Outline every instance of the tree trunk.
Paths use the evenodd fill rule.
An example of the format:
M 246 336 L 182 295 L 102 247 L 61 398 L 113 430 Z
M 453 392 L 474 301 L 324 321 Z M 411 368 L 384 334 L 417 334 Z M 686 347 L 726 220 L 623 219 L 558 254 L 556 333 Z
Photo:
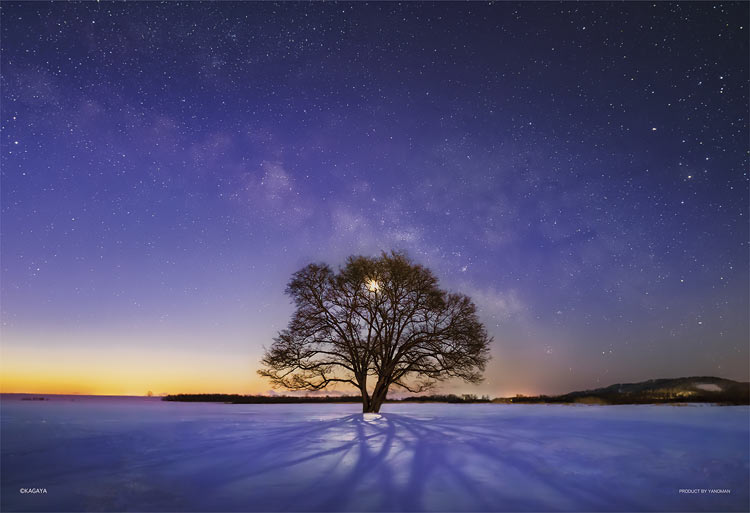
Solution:
M 365 400 L 366 395 L 363 395 L 363 413 L 378 413 L 386 397 L 388 389 L 388 386 L 379 382 L 376 386 L 371 397 L 369 398 L 369 402 Z
M 370 398 L 368 396 L 366 392 L 365 391 L 362 395 L 363 405 L 363 413 L 367 413 L 370 412 L 371 404 Z
M 370 412 L 375 413 L 379 413 L 379 411 L 382 405 L 383 400 L 373 400 L 371 404 Z
M 375 392 L 373 394 L 370 398 L 363 394 L 363 413 L 378 413 L 382 404 L 382 400 L 379 399 Z

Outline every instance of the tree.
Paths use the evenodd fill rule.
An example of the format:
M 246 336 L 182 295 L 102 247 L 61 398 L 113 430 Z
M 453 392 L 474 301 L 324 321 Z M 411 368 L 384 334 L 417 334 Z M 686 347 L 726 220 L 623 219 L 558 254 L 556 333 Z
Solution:
M 378 412 L 392 385 L 410 392 L 423 392 L 439 381 L 449 378 L 460 378 L 471 383 L 479 383 L 489 356 L 490 337 L 477 316 L 475 306 L 468 296 L 442 291 L 435 276 L 429 269 L 414 263 L 404 253 L 390 252 L 375 258 L 351 256 L 337 273 L 326 264 L 310 264 L 294 274 L 286 289 L 296 308 L 287 328 L 279 332 L 270 348 L 266 349 L 259 374 L 270 379 L 274 386 L 295 390 L 321 390 L 332 384 L 343 383 L 357 387 L 363 399 L 363 412 Z

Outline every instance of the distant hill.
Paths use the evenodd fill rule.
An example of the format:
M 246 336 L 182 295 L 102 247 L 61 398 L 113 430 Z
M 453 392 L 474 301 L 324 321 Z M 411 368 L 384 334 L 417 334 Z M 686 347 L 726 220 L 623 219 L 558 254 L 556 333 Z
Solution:
M 510 403 L 573 403 L 596 404 L 631 404 L 705 402 L 739 405 L 750 405 L 750 383 L 714 377 L 684 377 L 678 378 L 654 379 L 636 383 L 615 384 L 607 387 L 590 390 L 578 391 L 556 396 L 519 396 L 495 400 L 495 402 Z

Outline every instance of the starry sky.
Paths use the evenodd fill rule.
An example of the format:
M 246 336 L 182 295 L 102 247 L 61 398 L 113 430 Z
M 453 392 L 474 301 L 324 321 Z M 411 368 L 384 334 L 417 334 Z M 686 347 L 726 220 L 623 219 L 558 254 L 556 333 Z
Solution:
M 554 393 L 654 378 L 705 374 L 748 381 L 748 3 L 283 3 L 1 3 L 1 144 L 2 392 L 129 394 L 188 392 L 266 393 L 271 386 L 255 374 L 263 349 L 288 320 L 293 309 L 283 291 L 292 273 L 313 260 L 340 266 L 346 256 L 399 248 L 435 271 L 443 287 L 472 296 L 494 340 L 491 361 L 482 386 L 446 382 L 441 391 L 479 394 Z

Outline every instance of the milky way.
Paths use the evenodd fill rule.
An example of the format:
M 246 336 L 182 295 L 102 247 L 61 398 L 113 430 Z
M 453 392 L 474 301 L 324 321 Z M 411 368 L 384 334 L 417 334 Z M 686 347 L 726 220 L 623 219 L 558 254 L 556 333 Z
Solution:
M 444 287 L 471 295 L 493 337 L 493 360 L 482 386 L 447 384 L 445 390 L 501 395 L 519 392 L 557 392 L 650 378 L 705 374 L 748 380 L 748 4 L 694 3 L 357 4 L 185 3 L 2 3 L 2 310 L 3 390 L 129 393 L 195 391 L 264 392 L 269 387 L 254 374 L 263 347 L 287 321 L 292 308 L 283 291 L 291 273 L 312 260 L 340 265 L 346 256 L 400 248 L 435 271 Z

